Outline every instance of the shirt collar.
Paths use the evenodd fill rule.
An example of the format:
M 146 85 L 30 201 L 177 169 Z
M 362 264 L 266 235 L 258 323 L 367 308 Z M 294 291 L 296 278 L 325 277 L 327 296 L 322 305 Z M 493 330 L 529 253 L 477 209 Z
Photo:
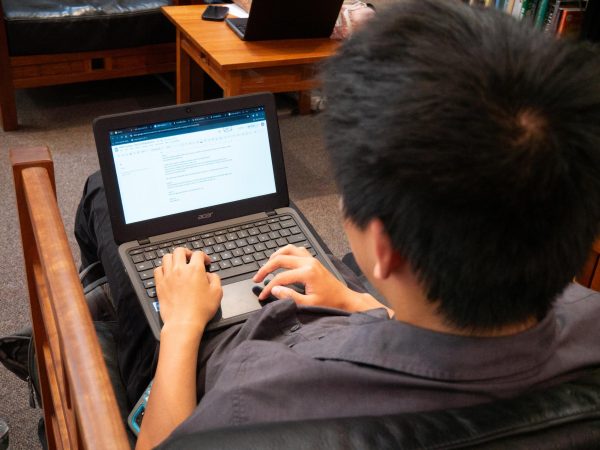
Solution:
M 535 326 L 515 335 L 499 337 L 469 337 L 436 332 L 394 320 L 386 320 L 380 313 L 369 313 L 353 314 L 350 318 L 351 326 L 341 328 L 323 337 L 318 347 L 310 352 L 312 357 L 320 359 L 340 360 L 433 379 L 473 381 L 524 375 L 542 364 L 554 353 L 557 343 L 557 329 L 555 313 L 551 311 L 544 319 Z

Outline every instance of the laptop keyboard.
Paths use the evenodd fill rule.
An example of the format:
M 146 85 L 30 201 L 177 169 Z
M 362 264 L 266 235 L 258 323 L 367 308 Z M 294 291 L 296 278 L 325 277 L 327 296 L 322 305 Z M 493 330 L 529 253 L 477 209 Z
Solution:
M 193 235 L 175 240 L 151 244 L 132 249 L 128 253 L 150 298 L 156 298 L 156 292 L 154 278 L 154 268 L 161 265 L 163 256 L 178 247 L 186 247 L 192 250 L 200 250 L 207 254 L 211 260 L 209 271 L 217 274 L 224 279 L 256 271 L 266 263 L 268 259 L 276 250 L 289 244 L 307 248 L 314 257 L 316 253 L 292 216 L 283 215 L 235 226 Z
M 237 22 L 236 27 L 242 34 L 243 35 L 245 35 L 246 31 L 246 28 L 247 24 L 245 23 L 238 23 Z
M 229 18 L 231 19 L 227 19 L 228 24 L 229 24 L 238 30 L 243 35 L 241 36 L 245 35 L 247 26 L 247 19 L 243 18 Z

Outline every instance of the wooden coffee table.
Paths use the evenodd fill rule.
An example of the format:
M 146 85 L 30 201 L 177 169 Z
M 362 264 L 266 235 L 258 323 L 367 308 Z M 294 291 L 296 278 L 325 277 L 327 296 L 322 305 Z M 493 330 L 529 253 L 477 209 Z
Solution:
M 237 95 L 267 91 L 274 92 L 300 91 L 300 113 L 310 112 L 310 90 L 319 85 L 317 66 L 319 62 L 332 55 L 338 48 L 340 42 L 328 39 L 308 39 L 248 42 L 242 40 L 223 22 L 203 21 L 201 16 L 206 6 L 201 5 L 163 7 L 162 11 L 175 26 L 177 31 L 177 103 L 184 103 L 191 100 L 191 82 L 196 86 L 202 81 L 189 75 L 193 61 L 222 88 L 226 97 Z

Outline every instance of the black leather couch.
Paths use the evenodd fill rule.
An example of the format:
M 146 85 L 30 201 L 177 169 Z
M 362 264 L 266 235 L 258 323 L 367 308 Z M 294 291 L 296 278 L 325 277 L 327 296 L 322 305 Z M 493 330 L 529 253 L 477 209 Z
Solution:
M 407 413 L 395 415 L 341 418 L 258 424 L 212 430 L 168 440 L 158 447 L 163 450 L 210 449 L 263 450 L 302 449 L 350 450 L 355 449 L 447 449 L 470 448 L 493 449 L 600 449 L 600 368 L 593 368 L 580 378 L 544 390 L 534 391 L 512 399 L 496 401 L 476 406 L 422 413 Z M 121 384 L 115 357 L 112 323 L 96 322 L 96 329 L 124 422 L 128 413 L 125 390 Z M 130 445 L 134 447 L 134 437 L 130 434 Z
M 12 56 L 65 53 L 115 49 L 171 42 L 175 41 L 175 30 L 160 11 L 160 7 L 172 4 L 171 0 L 130 0 L 126 1 L 102 0 L 89 0 L 85 2 L 24 0 L 2 0 L 4 12 L 9 52 Z
M 404 414 L 376 417 L 364 417 L 277 423 L 221 429 L 187 436 L 167 442 L 158 448 L 162 449 L 182 449 L 211 448 L 246 450 L 255 449 L 318 449 L 339 450 L 362 449 L 446 449 L 469 448 L 496 449 L 589 449 L 600 448 L 600 369 L 595 369 L 582 378 L 542 391 L 530 393 L 514 399 L 498 401 L 473 407 L 425 413 Z
M 600 367 L 591 369 L 577 379 L 549 388 L 531 392 L 512 399 L 499 400 L 477 406 L 420 413 L 406 413 L 394 415 L 356 417 L 271 423 L 226 428 L 206 431 L 169 440 L 158 447 L 163 450 L 221 449 L 251 450 L 310 449 L 344 450 L 361 449 L 448 449 L 469 448 L 492 449 L 593 449 L 600 448 Z M 124 421 L 128 413 L 124 386 L 114 382 L 120 379 L 114 353 L 113 329 L 96 321 L 98 335 Z M 342 259 L 352 270 L 356 264 L 350 253 Z M 130 444 L 134 446 L 134 439 L 130 434 Z M 364 277 L 360 277 L 362 284 L 366 286 Z
M 421 413 L 407 413 L 394 415 L 325 419 L 261 424 L 226 428 L 202 432 L 166 441 L 159 448 L 163 450 L 210 449 L 263 450 L 296 449 L 300 450 L 313 449 L 341 450 L 364 449 L 449 449 L 470 448 L 493 449 L 593 449 L 600 448 L 600 367 L 592 369 L 577 379 L 547 389 L 531 392 L 512 399 L 500 400 L 476 406 Z M 600 274 L 600 240 L 589 253 L 593 270 L 578 277 L 578 281 L 594 290 L 598 288 L 596 277 Z M 342 260 L 358 277 L 361 284 L 373 295 L 378 296 L 359 269 L 353 256 L 350 252 Z M 299 209 L 295 207 L 327 253 L 332 253 Z M 108 363 L 109 372 L 118 371 L 116 362 Z M 124 388 L 116 387 L 117 398 L 124 396 Z M 105 345 L 107 335 L 99 332 L 100 342 Z
M 0 110 L 2 117 L 2 126 L 5 131 L 16 129 L 18 125 L 14 91 L 18 89 L 111 78 L 168 72 L 175 71 L 175 29 L 161 12 L 160 7 L 168 5 L 190 3 L 182 0 L 91 0 L 87 1 L 67 0 L 0 0 Z
M 67 412 L 64 428 L 53 427 L 51 446 L 58 447 L 57 438 L 72 443 L 68 448 L 127 448 L 126 436 L 115 397 L 124 399 L 124 388 L 117 383 L 111 386 L 109 379 L 121 381 L 114 355 L 113 329 L 107 321 L 94 330 L 55 199 L 52 194 L 54 187 L 54 171 L 48 150 L 44 147 L 11 151 L 15 188 L 30 296 L 37 355 L 51 354 L 52 358 L 38 358 L 40 383 L 47 423 L 57 424 L 58 410 Z M 342 418 L 265 424 L 204 432 L 166 442 L 161 448 L 302 449 L 322 448 L 335 449 L 384 448 L 528 448 L 581 449 L 600 448 L 600 368 L 595 368 L 576 380 L 509 400 L 503 400 L 468 408 L 423 413 L 373 417 Z M 600 289 L 600 239 L 591 248 L 590 256 L 579 282 L 596 290 Z M 122 415 L 126 416 L 129 406 L 122 401 Z M 63 376 L 49 379 L 49 370 Z M 50 334 L 55 339 L 52 346 L 47 339 Z

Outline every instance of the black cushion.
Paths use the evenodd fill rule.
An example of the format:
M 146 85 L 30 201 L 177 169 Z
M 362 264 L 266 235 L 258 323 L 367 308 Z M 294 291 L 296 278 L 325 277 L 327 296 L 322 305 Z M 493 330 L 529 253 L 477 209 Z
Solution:
M 198 448 L 255 449 L 317 449 L 340 450 L 374 448 L 378 449 L 469 448 L 501 449 L 506 448 L 517 449 L 543 448 L 564 449 L 578 449 L 597 448 L 600 441 L 600 370 L 596 370 L 581 378 L 541 391 L 529 393 L 514 399 L 497 401 L 472 407 L 432 412 L 369 417 L 345 418 L 275 423 L 222 429 L 183 436 L 166 441 L 160 448 L 181 450 Z
M 175 29 L 160 11 L 160 7 L 172 4 L 171 0 L 92 0 L 87 2 L 74 0 L 53 1 L 49 0 L 2 0 L 7 30 L 9 51 L 12 56 L 92 51 L 134 47 L 175 41 Z

